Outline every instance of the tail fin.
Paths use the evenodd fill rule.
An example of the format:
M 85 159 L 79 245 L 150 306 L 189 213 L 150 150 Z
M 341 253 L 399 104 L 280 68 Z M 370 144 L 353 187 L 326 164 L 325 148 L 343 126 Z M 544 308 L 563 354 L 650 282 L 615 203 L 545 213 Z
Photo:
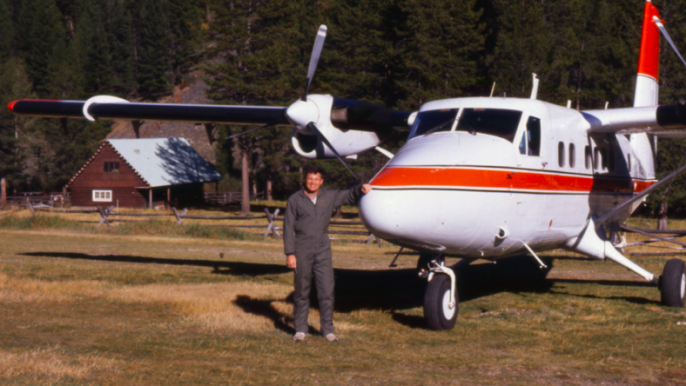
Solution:
M 658 104 L 659 49 L 659 42 L 660 32 L 653 20 L 653 16 L 660 17 L 658 10 L 651 2 L 651 0 L 647 0 L 645 4 L 643 24 L 638 67 L 638 71 L 634 99 L 634 107 L 649 106 L 654 106 Z

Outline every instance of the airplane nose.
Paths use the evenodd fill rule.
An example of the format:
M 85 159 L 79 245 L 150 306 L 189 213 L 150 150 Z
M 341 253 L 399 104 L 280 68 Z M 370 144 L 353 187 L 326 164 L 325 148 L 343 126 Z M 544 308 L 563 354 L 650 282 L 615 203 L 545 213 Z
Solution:
M 407 208 L 407 197 L 402 197 L 404 192 L 376 189 L 374 189 L 362 197 L 359 204 L 359 209 L 360 217 L 365 225 L 374 235 L 388 240 L 397 238 L 400 233 L 413 233 L 414 228 L 413 221 L 408 221 L 407 213 L 403 213 L 403 208 Z

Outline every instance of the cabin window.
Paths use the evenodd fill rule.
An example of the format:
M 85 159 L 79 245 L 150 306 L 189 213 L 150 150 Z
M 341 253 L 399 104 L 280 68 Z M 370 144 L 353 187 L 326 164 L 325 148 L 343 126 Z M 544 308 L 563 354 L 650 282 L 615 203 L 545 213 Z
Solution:
M 416 118 L 408 139 L 418 136 L 440 131 L 449 131 L 451 130 L 457 114 L 458 109 L 444 109 L 442 110 L 435 110 L 419 112 Z
M 540 119 L 535 117 L 529 117 L 527 124 L 527 131 L 528 151 L 527 155 L 533 155 L 537 156 L 540 155 L 540 144 L 541 134 Z
M 564 167 L 565 163 L 565 146 L 563 142 L 559 142 L 558 147 L 558 162 L 560 167 Z
M 92 201 L 97 202 L 112 202 L 112 191 L 110 190 L 93 190 L 92 193 Z
M 569 146 L 569 166 L 572 168 L 576 167 L 575 166 L 575 145 L 572 143 L 570 143 Z
M 513 142 L 523 112 L 514 110 L 478 108 L 465 108 L 460 116 L 456 130 L 459 131 L 466 131 L 473 134 L 479 133 L 496 136 L 507 140 Z
M 594 153 L 593 166 L 595 170 L 598 170 L 600 163 L 599 164 L 600 154 L 600 149 L 596 147 L 594 149 Z
M 540 119 L 535 117 L 529 117 L 527 123 L 526 130 L 522 136 L 522 139 L 519 146 L 519 150 L 520 154 L 524 154 L 533 155 L 537 156 L 540 155 Z
M 104 172 L 119 172 L 119 162 L 104 162 Z
M 590 169 L 592 162 L 592 154 L 590 146 L 585 146 L 585 167 L 586 169 Z
M 610 172 L 614 171 L 615 163 L 615 156 L 614 152 L 612 148 L 609 148 L 608 151 L 608 158 L 607 163 L 608 169 Z
M 604 148 L 600 149 L 602 169 L 608 169 L 608 163 L 607 150 Z

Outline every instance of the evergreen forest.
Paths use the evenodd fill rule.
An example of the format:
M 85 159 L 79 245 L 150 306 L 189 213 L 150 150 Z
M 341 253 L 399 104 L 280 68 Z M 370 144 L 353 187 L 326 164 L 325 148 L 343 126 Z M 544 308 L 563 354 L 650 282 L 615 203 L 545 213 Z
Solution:
M 59 191 L 91 156 L 111 130 L 111 123 L 70 120 L 65 127 L 58 120 L 18 117 L 3 107 L 13 100 L 25 98 L 83 100 L 101 93 L 138 101 L 156 101 L 187 80 L 190 74 L 199 74 L 207 85 L 207 96 L 213 103 L 286 106 L 302 95 L 314 37 L 320 24 L 327 24 L 329 32 L 310 93 L 323 93 L 381 104 L 394 109 L 413 110 L 429 100 L 465 96 L 488 96 L 495 81 L 495 95 L 514 97 L 529 97 L 534 72 L 540 79 L 538 98 L 565 106 L 570 99 L 574 108 L 629 107 L 632 103 L 642 23 L 644 0 L 316 0 L 0 0 L 0 176 L 7 179 L 9 195 L 14 191 Z M 261 192 L 269 188 L 276 199 L 283 199 L 299 186 L 301 167 L 308 162 L 296 155 L 290 147 L 290 129 L 270 128 L 226 140 L 227 136 L 247 129 L 239 126 L 218 127 L 215 146 L 217 170 L 224 175 L 223 188 L 240 190 L 241 160 L 249 162 L 251 183 Z M 663 40 L 660 67 L 660 104 L 672 104 L 686 96 L 686 68 Z M 654 0 L 679 50 L 686 54 L 686 0 Z M 681 177 L 665 193 L 650 198 L 647 210 L 655 212 L 662 198 L 668 202 L 670 216 L 686 216 L 686 177 Z M 664 176 L 685 160 L 686 140 L 659 140 L 658 175 Z M 367 181 L 387 160 L 383 155 L 369 151 L 349 164 Z M 336 160 L 313 162 L 325 168 L 329 186 L 344 187 L 356 182 Z M 381 146 L 394 152 L 404 143 L 407 133 L 397 133 Z

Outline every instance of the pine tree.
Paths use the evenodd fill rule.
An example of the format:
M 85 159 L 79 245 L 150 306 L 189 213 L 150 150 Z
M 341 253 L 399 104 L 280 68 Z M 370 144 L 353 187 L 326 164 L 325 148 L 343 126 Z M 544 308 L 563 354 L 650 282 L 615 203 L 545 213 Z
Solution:
M 11 6 L 7 0 L 0 0 L 0 64 L 4 63 L 12 54 L 12 49 L 13 31 Z
M 397 81 L 401 86 L 405 95 L 404 106 L 418 106 L 430 100 L 460 96 L 464 89 L 477 83 L 478 57 L 482 52 L 484 41 L 482 32 L 483 28 L 479 23 L 480 12 L 476 10 L 474 0 L 451 1 L 447 0 L 406 0 L 400 3 L 401 10 L 407 15 L 406 24 L 400 36 L 401 42 L 399 52 L 403 59 L 402 75 Z
M 112 73 L 112 82 L 109 88 L 111 93 L 119 96 L 124 97 L 132 93 L 136 90 L 136 82 L 134 74 L 134 45 L 132 19 L 130 12 L 126 7 L 123 0 L 108 0 L 105 4 L 105 29 L 108 33 L 108 46 L 110 50 L 110 66 Z
M 19 53 L 26 63 L 28 74 L 34 84 L 35 89 L 41 97 L 47 97 L 50 92 L 50 87 L 53 75 L 51 67 L 55 56 L 63 53 L 57 52 L 65 49 L 65 35 L 64 28 L 61 22 L 61 15 L 53 0 L 27 0 L 22 3 L 18 23 L 18 32 L 15 36 Z
M 213 22 L 210 33 L 216 39 L 216 44 L 208 54 L 217 62 L 206 67 L 206 72 L 210 74 L 208 96 L 218 102 L 232 104 L 284 105 L 296 99 L 304 90 L 306 74 L 300 37 L 298 19 L 292 16 L 299 12 L 304 2 L 295 1 L 284 3 L 274 0 L 217 3 L 216 18 Z M 287 140 L 287 134 L 270 141 L 259 142 L 265 136 L 265 132 L 244 135 L 235 140 L 242 171 L 242 187 L 244 200 L 241 211 L 247 214 L 249 207 L 247 196 L 249 184 L 247 176 L 257 174 L 248 172 L 250 162 L 259 144 L 265 146 L 261 154 L 268 165 L 274 165 L 273 158 L 277 153 L 282 151 Z M 280 170 L 268 169 L 269 178 Z M 232 127 L 233 132 L 242 131 L 243 127 Z M 310 34 L 312 40 L 316 30 L 315 26 Z M 310 39 L 309 49 L 311 53 L 311 43 Z
M 20 189 L 25 184 L 24 161 L 26 157 L 26 151 L 27 139 L 24 132 L 30 132 L 30 126 L 37 119 L 18 116 L 5 109 L 0 109 L 0 177 L 6 179 L 9 190 Z M 25 71 L 25 67 L 21 59 L 11 58 L 0 64 L 0 105 L 5 106 L 16 99 L 33 97 L 31 84 Z
M 174 78 L 174 83 L 181 83 L 183 75 L 188 72 L 197 58 L 201 43 L 200 40 L 201 10 L 198 0 L 169 0 L 169 9 L 170 31 L 172 39 L 171 48 L 173 61 L 171 68 Z
M 170 45 L 172 40 L 169 31 L 169 5 L 167 0 L 145 0 L 140 2 L 138 17 L 138 35 L 137 50 L 138 54 L 137 63 L 137 77 L 139 88 L 139 92 L 144 98 L 153 100 L 165 94 L 170 88 L 168 72 L 172 69 L 170 65 L 171 60 Z
M 113 79 L 113 71 L 111 63 L 111 52 L 108 39 L 110 32 L 106 29 L 107 25 L 105 12 L 107 3 L 102 3 L 95 0 L 80 0 L 78 18 L 76 25 L 76 40 L 79 63 L 83 78 L 84 92 L 88 95 L 105 93 L 112 89 Z

